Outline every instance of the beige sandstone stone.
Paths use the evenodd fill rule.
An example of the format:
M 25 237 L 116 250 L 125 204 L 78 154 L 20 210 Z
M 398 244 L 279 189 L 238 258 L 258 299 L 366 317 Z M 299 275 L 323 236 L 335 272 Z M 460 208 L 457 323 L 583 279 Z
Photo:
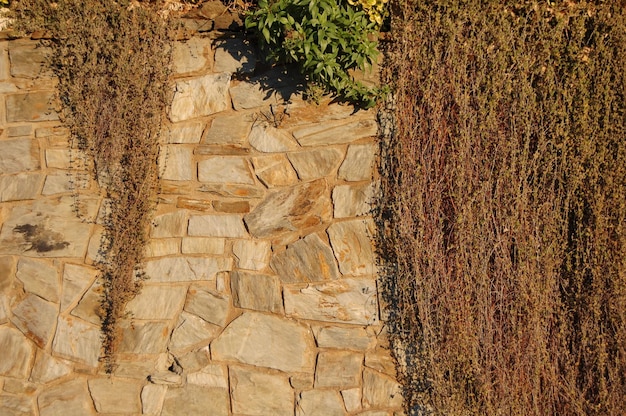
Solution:
M 9 174 L 40 169 L 38 141 L 27 138 L 7 140 L 2 141 L 2 152 L 0 152 L 0 171 L 3 174 Z
M 191 237 L 190 237 L 186 237 L 182 239 L 182 254 L 197 254 L 220 255 L 224 254 L 225 242 L 224 238 Z
M 52 91 L 38 91 L 36 92 L 29 92 L 18 94 L 13 94 L 5 96 L 6 114 L 6 118 L 8 122 L 26 122 L 49 121 L 58 120 L 58 115 L 55 109 L 56 105 L 55 100 L 55 93 Z
M 186 312 L 182 312 L 174 329 L 169 346 L 170 349 L 175 351 L 182 350 L 198 345 L 206 345 L 214 339 L 221 331 L 221 327 L 207 322 L 195 315 Z
M 273 156 L 257 157 L 253 158 L 253 163 L 256 175 L 263 184 L 269 188 L 293 185 L 298 182 L 298 178 L 292 166 L 284 155 L 271 155 Z
M 144 269 L 151 282 L 174 282 L 197 281 L 214 281 L 216 273 L 223 271 L 229 271 L 231 268 L 231 260 L 226 258 L 196 257 L 176 256 L 147 261 Z
M 131 313 L 133 318 L 138 319 L 156 320 L 163 319 L 171 319 L 181 310 L 184 303 L 187 290 L 187 286 L 167 286 L 144 284 L 141 289 L 140 293 L 132 300 L 127 305 L 126 310 Z
M 300 230 L 319 225 L 330 220 L 330 203 L 326 181 L 322 180 L 311 182 L 280 190 L 270 194 L 250 213 L 243 217 L 252 235 L 259 238 L 276 236 L 284 232 Z
M 0 256 L 0 293 L 7 290 L 11 288 L 16 274 L 16 257 L 12 256 Z
M 210 409 L 210 416 L 228 416 L 230 403 L 227 390 L 222 388 L 208 388 L 196 385 L 188 385 L 184 388 L 168 388 L 164 401 L 161 416 L 201 415 L 207 414 Z
M 227 322 L 230 308 L 230 298 L 226 296 L 218 295 L 209 292 L 192 286 L 188 292 L 184 310 L 189 313 L 196 315 L 208 322 L 221 327 L 225 326 Z
M 174 144 L 196 144 L 200 142 L 205 125 L 201 122 L 190 122 L 186 123 L 176 123 L 167 127 L 166 138 L 167 143 Z
M 38 387 L 37 384 L 24 380 L 23 380 L 9 378 L 4 380 L 3 390 L 8 393 L 15 394 L 30 395 L 36 391 Z
M 51 76 L 52 74 L 47 65 L 49 59 L 52 51 L 50 47 L 44 47 L 28 40 L 16 40 L 9 43 L 9 55 L 11 66 L 11 76 L 18 78 L 38 78 Z
M 293 134 L 298 142 L 301 146 L 316 146 L 349 143 L 358 140 L 362 138 L 375 136 L 377 132 L 377 123 L 372 119 L 363 119 L 354 121 L 347 121 L 342 120 L 334 122 L 313 124 L 296 129 Z
M 219 115 L 214 118 L 210 126 L 205 133 L 202 143 L 207 144 L 228 144 L 243 145 L 246 141 L 249 133 L 253 124 L 253 120 L 248 116 L 242 116 L 240 113 L 235 115 Z
M 140 360 L 134 355 L 117 356 L 116 366 L 113 374 L 118 377 L 141 380 L 142 382 L 146 380 L 148 376 L 152 374 L 154 371 L 156 363 L 156 359 L 154 355 L 149 356 L 143 355 Z
M 390 416 L 393 414 L 391 413 L 386 411 L 380 410 L 371 410 L 367 411 L 361 412 L 356 416 Z
M 213 201 L 205 199 L 195 199 L 183 197 L 178 197 L 177 200 L 176 207 L 179 208 L 197 211 L 203 211 L 201 212 L 211 211 Z
M 72 155 L 70 149 L 46 149 L 45 154 L 46 167 L 50 168 L 65 169 L 69 169 L 71 164 L 71 157 Z
M 100 413 L 137 413 L 141 412 L 140 392 L 141 386 L 135 383 L 118 380 L 113 380 L 106 378 L 93 378 L 88 381 L 89 390 L 96 410 Z
M 78 317 L 94 325 L 99 326 L 101 323 L 101 317 L 100 312 L 103 290 L 101 282 L 96 280 L 84 294 L 76 307 L 72 310 L 71 315 Z
M 44 389 L 38 398 L 39 415 L 43 416 L 94 415 L 93 403 L 89 394 L 86 381 L 81 378 L 75 378 L 64 382 Z
M 312 372 L 314 364 L 314 342 L 309 329 L 301 324 L 280 317 L 252 312 L 246 312 L 231 323 L 218 338 L 213 341 L 211 345 L 212 359 L 217 360 L 232 360 L 252 365 L 272 368 L 287 372 Z
M 318 354 L 315 376 L 315 388 L 324 387 L 338 387 L 342 388 L 355 387 L 360 384 L 361 374 L 361 365 L 363 361 L 363 355 L 361 354 L 348 351 L 323 351 Z
M 376 299 L 376 287 L 374 279 L 359 279 L 345 278 L 345 279 L 316 284 L 285 286 L 283 293 L 286 316 L 302 319 L 347 323 L 362 325 L 375 324 L 378 320 L 378 313 Z
M 361 388 L 357 387 L 358 388 L 354 388 L 343 390 L 341 390 L 341 395 L 343 399 L 344 405 L 348 412 L 353 412 L 358 411 L 361 407 Z
M 86 189 L 89 184 L 85 181 L 78 181 L 76 177 L 69 171 L 62 171 L 53 173 L 47 175 L 44 184 L 41 194 L 46 196 L 71 192 L 80 189 Z
M 4 416 L 31 416 L 35 414 L 33 397 L 22 394 L 20 395 L 13 395 L 0 393 L 0 414 Z
M 101 334 L 98 326 L 94 326 L 74 317 L 70 317 L 60 316 L 57 323 L 57 327 L 53 342 L 52 351 L 54 355 L 92 367 L 97 367 L 100 353 L 100 342 Z
M 374 346 L 376 341 L 370 337 L 364 328 L 360 327 L 349 327 L 327 326 L 323 326 L 314 329 L 317 344 L 321 348 L 327 348 L 344 349 L 364 351 Z
M 58 312 L 58 305 L 44 300 L 38 296 L 30 294 L 13 309 L 12 313 L 11 322 L 30 339 L 38 346 L 43 349 L 47 346 L 54 332 L 55 324 Z
M 245 184 L 252 185 L 255 183 L 246 158 L 235 156 L 214 156 L 202 160 L 198 162 L 198 178 L 199 182 L 214 183 Z
M 216 212 L 227 213 L 239 213 L 244 214 L 250 212 L 250 203 L 247 201 L 213 201 L 212 204 L 213 207 Z
M 41 186 L 43 175 L 36 173 L 21 173 L 16 175 L 4 176 L 0 176 L 0 202 L 34 199 L 39 193 Z
M 345 416 L 346 412 L 343 406 L 342 400 L 338 392 L 330 390 L 315 390 L 304 391 L 300 393 L 296 407 L 296 416 Z
M 231 366 L 230 371 L 231 399 L 233 413 L 251 416 L 293 416 L 293 398 L 294 394 L 286 377 L 282 376 L 267 374 L 245 368 Z
M 253 73 L 256 63 L 256 55 L 252 46 L 248 39 L 225 39 L 218 42 L 215 53 L 215 63 L 214 72 L 240 73 Z
M 250 198 L 254 199 L 258 198 L 262 198 L 265 194 L 264 188 L 255 186 L 240 184 L 204 184 L 197 190 L 218 196 L 224 197 L 243 198 Z
M 0 361 L 0 375 L 11 377 L 26 379 L 28 377 L 34 357 L 35 348 L 19 330 L 4 326 L 0 328 L 0 349 L 3 353 L 3 357 Z
M 62 286 L 61 307 L 61 311 L 65 311 L 69 307 L 80 299 L 81 299 L 86 290 L 92 285 L 98 274 L 97 269 L 88 266 L 66 263 L 64 267 Z
M 290 383 L 293 388 L 299 390 L 303 390 L 312 389 L 314 384 L 314 373 L 296 373 L 290 377 Z
M 339 179 L 347 181 L 357 181 L 370 180 L 373 174 L 372 169 L 375 158 L 375 146 L 372 142 L 365 144 L 354 144 L 349 146 L 345 159 L 339 169 L 338 174 Z
M 153 415 L 159 415 L 161 411 L 164 401 L 167 390 L 167 387 L 163 385 L 148 384 L 143 387 L 141 392 L 142 414 Z
M 395 362 L 391 356 L 388 349 L 383 348 L 379 345 L 376 349 L 367 353 L 365 357 L 365 365 L 370 368 L 374 369 L 380 372 L 388 375 L 392 377 L 396 377 L 396 369 Z
M 235 257 L 235 261 L 238 268 L 242 269 L 259 271 L 264 269 L 268 264 L 271 252 L 271 246 L 269 242 L 260 240 L 236 240 L 233 245 L 233 253 Z
M 282 311 L 282 300 L 279 281 L 273 276 L 236 271 L 231 273 L 231 289 L 233 296 L 233 301 L 235 306 L 240 308 L 279 313 Z
M 157 239 L 151 238 L 148 242 L 145 248 L 145 254 L 146 258 L 159 257 L 178 254 L 180 250 L 181 243 L 179 238 L 171 238 Z M 182 254 L 187 254 L 184 250 Z
M 300 179 L 304 181 L 315 179 L 327 176 L 333 173 L 337 168 L 341 160 L 343 155 L 338 149 L 332 148 L 325 148 L 323 149 L 317 149 L 298 152 L 288 153 L 287 155 L 291 163 L 295 169 Z
M 9 297 L 4 294 L 0 293 L 0 325 L 4 324 L 4 323 L 8 322 L 9 312 L 10 309 L 9 304 Z
M 211 50 L 211 39 L 207 38 L 194 37 L 183 42 L 174 42 L 172 53 L 173 71 L 177 74 L 184 74 L 196 72 L 211 66 L 210 52 Z
M 122 340 L 119 347 L 119 352 L 124 353 L 130 353 L 155 354 L 165 352 L 170 331 L 168 323 L 159 321 L 140 321 L 136 320 L 131 323 L 126 322 L 121 324 L 122 332 Z
M 72 367 L 62 360 L 53 357 L 47 353 L 39 349 L 29 380 L 31 381 L 44 384 L 58 379 L 67 375 L 72 372 Z
M 241 215 L 223 214 L 221 215 L 200 215 L 189 217 L 188 234 L 191 236 L 216 237 L 222 237 L 241 238 L 246 236 L 247 234 Z
M 229 107 L 228 93 L 228 89 L 230 82 L 230 74 L 211 74 L 196 78 L 177 81 L 173 99 L 170 108 L 170 118 L 172 122 L 177 122 L 193 118 L 205 116 L 225 110 Z
M 345 275 L 372 275 L 376 273 L 374 255 L 371 238 L 374 229 L 372 220 L 354 220 L 334 223 L 327 230 L 334 253 L 338 261 L 341 273 Z
M 228 389 L 228 374 L 225 366 L 218 364 L 209 364 L 199 371 L 187 374 L 187 383 L 208 387 L 221 388 Z
M 155 216 L 152 221 L 152 225 L 150 234 L 151 238 L 157 238 L 180 237 L 184 236 L 186 232 L 187 224 L 186 212 L 183 210 L 178 210 L 173 212 Z
M 176 181 L 188 181 L 195 178 L 195 167 L 192 159 L 193 157 L 193 149 L 187 146 L 175 144 L 176 145 L 167 145 L 161 146 L 159 154 L 159 175 L 161 179 Z
M 46 300 L 53 302 L 59 302 L 59 283 L 57 270 L 55 266 L 48 261 L 25 258 L 20 258 L 18 263 L 16 276 L 24 285 L 24 289 L 28 292 L 35 294 Z
M 373 189 L 371 183 L 355 185 L 340 185 L 335 187 L 332 193 L 332 197 L 334 208 L 334 216 L 337 218 L 353 217 L 365 215 L 369 213 L 373 195 Z
M 289 245 L 285 251 L 274 255 L 271 261 L 271 267 L 278 275 L 283 283 L 293 283 L 316 282 L 337 279 L 339 275 L 337 265 L 332 251 L 328 245 L 322 241 L 317 234 L 311 234 L 302 239 L 297 241 Z
M 179 357 L 178 360 L 180 364 L 183 368 L 185 372 L 190 373 L 199 371 L 203 368 L 209 366 L 210 362 L 210 354 L 208 346 L 197 350 L 189 352 Z
M 253 126 L 248 137 L 248 141 L 252 147 L 260 152 L 269 153 L 285 152 L 287 151 L 296 149 L 298 145 L 289 132 L 268 125 L 264 123 L 259 123 Z
M 403 402 L 401 391 L 401 386 L 395 380 L 376 371 L 365 368 L 363 372 L 363 403 L 365 408 L 374 407 L 401 407 Z

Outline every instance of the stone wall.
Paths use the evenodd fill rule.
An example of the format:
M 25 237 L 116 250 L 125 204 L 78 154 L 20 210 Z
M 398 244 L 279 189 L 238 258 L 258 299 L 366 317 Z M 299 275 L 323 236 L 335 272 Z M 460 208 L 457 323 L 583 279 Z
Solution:
M 31 40 L 0 37 L 0 347 L 0 415 L 84 415 L 109 414 L 190 415 L 353 415 L 384 416 L 400 415 L 402 402 L 378 307 L 375 263 L 370 237 L 373 227 L 367 203 L 371 196 L 376 127 L 375 114 L 336 104 L 309 105 L 301 99 L 298 80 L 279 70 L 259 71 L 256 55 L 246 41 L 221 31 L 199 32 L 174 46 L 174 98 L 163 131 L 160 164 L 162 182 L 144 269 L 149 277 L 139 295 L 129 305 L 130 316 L 124 325 L 118 367 L 110 378 L 99 368 L 100 338 L 97 310 L 101 288 L 94 262 L 99 255 L 102 200 L 98 186 L 82 168 L 82 157 L 69 147 L 67 130 L 63 128 L 54 109 L 54 80 L 44 67 L 47 50 Z M 197 30 L 220 22 L 195 19 L 187 22 Z

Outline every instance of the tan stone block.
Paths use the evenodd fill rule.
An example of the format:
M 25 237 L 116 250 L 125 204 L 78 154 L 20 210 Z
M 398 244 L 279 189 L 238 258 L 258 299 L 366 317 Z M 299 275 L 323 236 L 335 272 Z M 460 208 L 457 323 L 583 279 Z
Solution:
M 187 222 L 187 217 L 186 212 L 182 210 L 180 210 L 173 212 L 155 216 L 152 221 L 152 225 L 150 235 L 153 238 L 181 237 L 186 234 Z
M 58 115 L 55 109 L 56 106 L 55 93 L 51 91 L 40 91 L 36 92 L 30 92 L 19 94 L 13 94 L 5 96 L 6 114 L 7 122 L 15 122 L 26 121 L 30 122 L 39 121 L 47 121 L 58 120 Z
M 31 396 L 23 394 L 16 395 L 0 393 L 0 413 L 4 416 L 29 416 L 35 414 L 34 407 L 34 398 Z
M 267 415 L 284 416 L 293 416 L 293 408 L 294 394 L 286 377 L 261 373 L 257 371 L 231 366 L 230 371 L 231 398 L 233 413 L 254 416 L 263 416 Z
M 152 354 L 156 354 L 165 352 L 169 338 L 170 329 L 167 322 L 139 321 L 132 321 L 132 325 L 126 321 L 121 326 L 123 335 L 119 348 L 119 353 Z
M 47 346 L 54 332 L 56 319 L 58 312 L 58 305 L 44 300 L 38 296 L 29 293 L 13 310 L 12 313 L 11 322 L 30 339 L 38 346 L 43 349 Z
M 200 254 L 219 255 L 223 255 L 225 250 L 225 238 L 194 237 L 186 237 L 182 239 L 182 254 Z
M 205 125 L 203 122 L 192 122 L 188 123 L 177 123 L 170 125 L 166 128 L 166 142 L 172 144 L 196 144 L 200 142 Z
M 340 392 L 343 399 L 344 405 L 347 411 L 351 413 L 358 411 L 361 407 L 361 388 L 357 387 L 358 388 L 354 388 L 343 390 Z
M 84 294 L 76 307 L 72 310 L 71 315 L 75 316 L 84 320 L 85 321 L 97 326 L 101 324 L 102 317 L 101 314 L 101 305 L 103 293 L 102 285 L 100 281 L 96 280 Z
M 212 206 L 216 212 L 227 213 L 246 213 L 250 212 L 250 203 L 247 201 L 213 201 Z
M 376 149 L 374 143 L 369 143 L 365 144 L 354 144 L 349 146 L 344 160 L 338 171 L 338 177 L 343 180 L 350 181 L 356 181 L 371 180 L 373 172 L 373 167 Z
M 42 195 L 46 196 L 64 193 L 74 192 L 78 189 L 86 189 L 89 185 L 87 181 L 79 181 L 73 173 L 69 171 L 62 172 L 57 172 L 49 174 L 46 177 L 42 192 Z
M 225 110 L 230 106 L 228 91 L 230 83 L 230 75 L 223 73 L 221 74 L 212 74 L 197 78 L 181 80 L 176 83 L 175 91 L 170 110 L 170 118 L 172 122 L 177 122 L 193 118 L 205 116 Z
M 72 367 L 62 360 L 55 358 L 43 351 L 39 350 L 30 376 L 29 380 L 37 383 L 41 383 L 45 384 L 63 377 L 72 372 Z
M 181 208 L 186 209 L 198 211 L 211 211 L 212 205 L 212 201 L 204 199 L 195 199 L 183 197 L 179 197 L 177 200 L 177 208 Z
M 57 327 L 53 343 L 52 350 L 55 356 L 63 358 L 89 366 L 94 368 L 98 366 L 101 342 L 101 334 L 98 326 L 91 325 L 77 318 L 60 316 L 57 323 Z
M 47 64 L 52 51 L 50 47 L 44 47 L 34 42 L 25 40 L 14 40 L 9 43 L 9 55 L 11 67 L 11 76 L 18 78 L 35 78 L 50 77 L 52 74 Z
M 69 169 L 71 164 L 71 151 L 68 149 L 46 149 L 45 154 L 46 166 L 49 168 L 65 169 Z
M 228 388 L 228 374 L 224 365 L 217 364 L 210 364 L 199 370 L 201 371 L 187 373 L 187 382 L 190 384 L 200 385 L 205 387 Z
M 339 264 L 339 270 L 345 275 L 374 275 L 376 272 L 374 256 L 371 237 L 374 230 L 373 222 L 369 219 L 367 220 L 354 220 L 341 222 L 332 224 L 327 230 L 333 250 Z
M 159 154 L 159 177 L 165 180 L 180 181 L 189 181 L 195 179 L 195 163 L 193 160 L 193 149 L 185 146 L 176 144 L 177 145 L 169 145 L 161 146 Z
M 39 148 L 38 142 L 29 138 L 20 138 L 18 139 L 4 140 L 0 142 L 2 147 L 2 152 L 0 152 L 0 171 L 3 175 L 40 169 Z
M 153 415 L 159 415 L 161 411 L 165 398 L 167 390 L 167 386 L 161 385 L 152 384 L 148 384 L 143 387 L 141 392 L 142 414 Z
M 234 254 L 237 267 L 241 269 L 252 270 L 263 270 L 268 264 L 271 252 L 271 246 L 269 242 L 260 240 L 236 240 L 233 244 L 233 254 Z
M 192 73 L 206 69 L 211 67 L 211 59 L 210 55 L 212 39 L 208 38 L 193 37 L 183 42 L 179 41 L 174 43 L 172 52 L 173 72 L 176 74 L 185 74 Z
M 221 215 L 215 215 L 191 216 L 189 220 L 188 231 L 188 236 L 219 237 L 241 238 L 247 236 L 247 232 L 245 228 L 241 216 L 230 214 L 225 214 Z
M 253 126 L 248 137 L 248 141 L 252 147 L 260 152 L 269 153 L 284 152 L 298 148 L 298 144 L 290 133 L 284 130 L 273 127 L 263 123 L 259 123 Z
M 230 310 L 230 298 L 222 295 L 216 295 L 196 287 L 191 287 L 188 292 L 184 308 L 186 312 L 196 315 L 208 322 L 223 328 L 227 323 Z
M 145 256 L 148 258 L 155 257 L 159 257 L 178 254 L 180 253 L 180 247 L 181 243 L 179 238 L 161 238 L 157 239 L 151 238 L 148 242 L 145 248 Z
M 16 175 L 4 176 L 0 176 L 0 202 L 1 202 L 35 199 L 39 194 L 43 177 L 43 175 L 38 173 L 21 173 Z
M 251 185 L 255 184 L 249 165 L 246 158 L 237 156 L 214 156 L 202 160 L 198 162 L 198 179 L 200 182 L 213 183 L 243 184 Z
M 225 258 L 195 257 L 178 256 L 176 257 L 169 257 L 146 261 L 144 270 L 152 282 L 174 282 L 197 281 L 214 281 L 217 273 L 223 271 L 229 271 L 232 266 L 232 260 Z
M 402 407 L 403 401 L 400 384 L 396 382 L 393 378 L 384 375 L 376 371 L 365 368 L 363 372 L 363 403 L 365 408 L 374 407 L 385 407 L 398 408 Z
M 320 348 L 331 348 L 342 349 L 359 350 L 364 351 L 374 346 L 376 342 L 374 338 L 370 337 L 365 329 L 361 327 L 349 327 L 327 326 L 315 328 L 314 331 L 317 343 Z
M 183 311 L 179 317 L 171 338 L 169 348 L 174 351 L 183 350 L 200 345 L 205 346 L 215 338 L 220 332 L 222 328 L 218 326 L 209 323 L 197 316 Z
M 347 416 L 343 406 L 343 402 L 338 392 L 330 390 L 315 390 L 304 391 L 300 393 L 296 407 L 296 416 Z
M 24 289 L 28 292 L 35 294 L 42 298 L 51 302 L 59 302 L 59 295 L 60 287 L 57 269 L 52 262 L 43 260 L 38 260 L 26 258 L 20 258 L 18 263 L 16 276 L 24 285 Z
M 371 183 L 366 184 L 354 185 L 339 185 L 334 188 L 332 193 L 332 197 L 334 208 L 334 217 L 338 218 L 355 217 L 365 215 L 371 211 L 371 207 L 373 195 L 373 188 Z
M 0 362 L 0 375 L 24 379 L 28 377 L 34 357 L 35 349 L 32 345 L 19 330 L 4 326 L 0 328 L 0 351 L 3 351 L 3 358 Z
M 78 301 L 92 284 L 99 273 L 97 269 L 88 266 L 66 263 L 64 267 L 62 286 L 61 311 L 65 311 L 69 307 Z
M 88 380 L 88 387 L 96 410 L 100 413 L 139 413 L 141 409 L 140 393 L 141 387 L 139 384 L 118 380 L 114 380 L 107 378 L 97 378 Z
M 363 355 L 357 353 L 346 351 L 322 351 L 318 355 L 315 377 L 315 388 L 324 387 L 338 387 L 342 388 L 359 386 L 361 377 L 361 365 L 363 361 Z
M 233 301 L 235 306 L 240 308 L 279 313 L 282 311 L 282 297 L 278 280 L 273 276 L 236 271 L 231 273 L 231 291 L 233 295 Z
M 323 149 L 317 149 L 298 152 L 288 153 L 287 156 L 295 169 L 300 179 L 304 181 L 321 178 L 331 175 L 335 172 L 341 161 L 343 156 L 342 152 L 334 148 L 325 148 Z
M 187 290 L 187 286 L 167 286 L 144 284 L 141 289 L 140 293 L 128 303 L 126 310 L 132 314 L 133 318 L 154 320 L 165 319 L 171 319 L 179 313 L 185 301 Z
M 12 286 L 16 272 L 16 257 L 12 256 L 0 256 L 0 293 L 7 290 Z
M 86 381 L 81 378 L 72 378 L 72 379 L 56 385 L 48 387 L 42 391 L 38 398 L 39 415 L 43 416 L 91 415 L 95 413 L 92 400 L 89 394 Z
M 246 143 L 246 140 L 253 124 L 253 121 L 249 114 L 238 114 L 234 115 L 219 115 L 214 118 L 210 126 L 206 131 L 202 143 L 207 144 L 231 144 L 242 145 Z
M 171 388 L 167 390 L 164 401 L 161 416 L 201 415 L 206 414 L 209 409 L 211 416 L 228 416 L 229 413 L 230 403 L 227 390 L 222 388 L 211 388 L 195 385 L 188 385 L 184 388 Z
M 339 275 L 337 265 L 333 253 L 327 243 L 323 242 L 317 234 L 311 234 L 289 245 L 285 251 L 274 255 L 270 262 L 272 268 L 278 275 L 283 283 L 292 283 L 315 282 L 338 279 Z
M 261 198 L 265 195 L 265 191 L 263 187 L 254 185 L 255 186 L 240 184 L 204 184 L 197 189 L 201 192 L 205 192 L 216 196 L 234 198 L 247 198 L 254 199 Z
M 253 163 L 256 175 L 263 184 L 269 188 L 293 185 L 298 182 L 298 178 L 294 170 L 285 155 L 271 155 L 273 156 L 257 157 L 253 158 Z
M 293 131 L 293 135 L 301 146 L 316 146 L 349 143 L 367 137 L 371 137 L 377 134 L 378 127 L 375 119 L 361 119 L 347 122 L 343 120 L 326 123 L 319 123 L 301 127 Z

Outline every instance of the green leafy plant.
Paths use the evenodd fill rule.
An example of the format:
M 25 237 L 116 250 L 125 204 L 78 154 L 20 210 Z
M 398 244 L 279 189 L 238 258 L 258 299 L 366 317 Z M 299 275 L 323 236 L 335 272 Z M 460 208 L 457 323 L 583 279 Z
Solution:
M 350 70 L 367 70 L 373 64 L 378 53 L 376 39 L 379 27 L 377 20 L 372 21 L 364 10 L 338 0 L 259 0 L 257 9 L 249 13 L 246 18 L 246 28 L 257 32 L 263 48 L 267 51 L 268 60 L 283 63 L 297 63 L 309 82 L 322 86 L 328 92 L 333 92 L 341 98 L 361 105 L 368 108 L 373 106 L 383 91 L 376 88 L 370 88 L 355 80 L 350 74 Z

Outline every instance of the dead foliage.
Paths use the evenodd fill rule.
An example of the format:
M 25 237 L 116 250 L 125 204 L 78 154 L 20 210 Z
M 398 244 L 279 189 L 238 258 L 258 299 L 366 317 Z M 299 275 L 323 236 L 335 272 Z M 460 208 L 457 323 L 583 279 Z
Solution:
M 393 85 L 394 97 L 389 104 L 393 124 L 381 147 L 381 194 L 376 215 L 385 301 L 389 305 L 391 333 L 395 345 L 409 414 L 488 415 L 626 415 L 626 120 L 625 116 L 626 20 L 619 2 L 547 2 L 399 0 L 393 4 L 391 42 L 387 53 L 385 83 Z

